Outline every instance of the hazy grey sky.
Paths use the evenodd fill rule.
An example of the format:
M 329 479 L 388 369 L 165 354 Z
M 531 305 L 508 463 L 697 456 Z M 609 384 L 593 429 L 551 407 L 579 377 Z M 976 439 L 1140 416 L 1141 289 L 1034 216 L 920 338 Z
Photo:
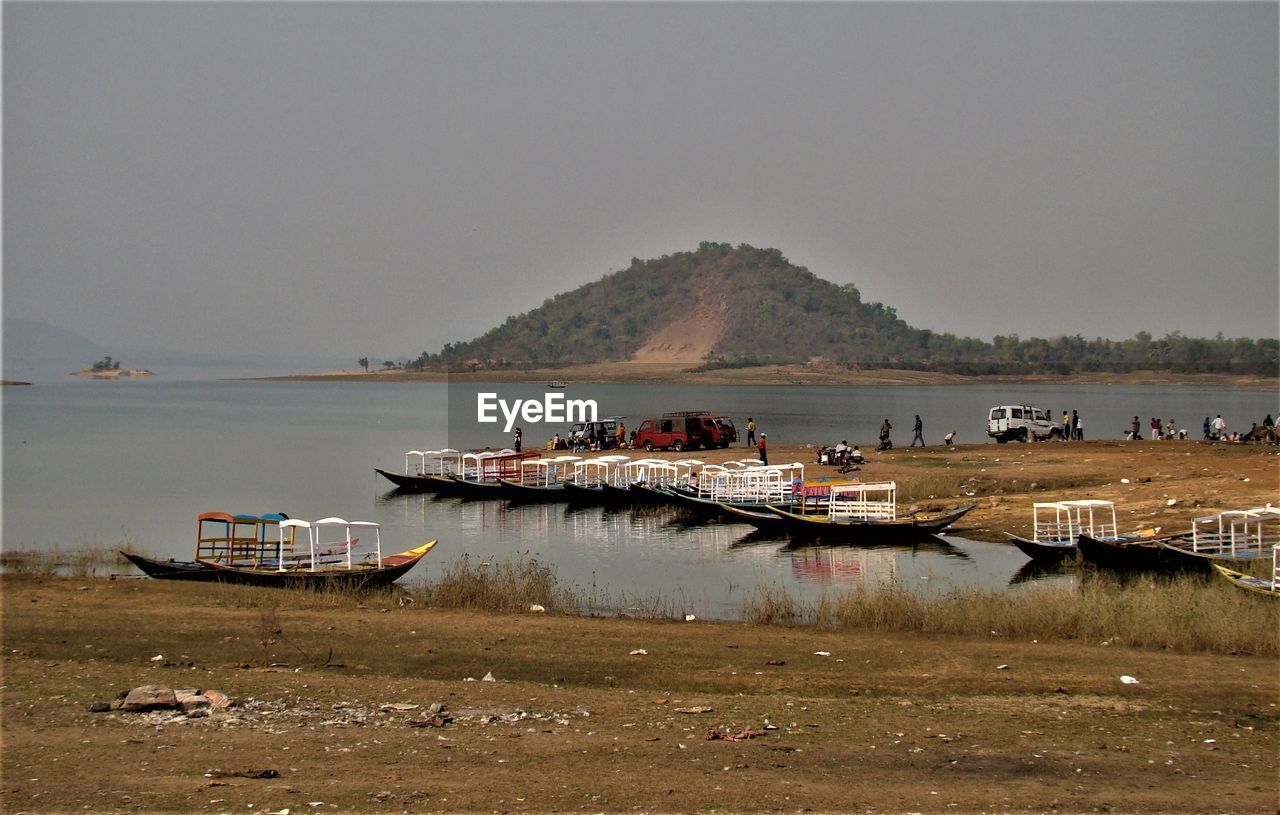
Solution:
M 841 4 L 4 3 L 4 313 L 54 323 L 104 343 L 149 343 L 194 350 L 404 358 L 480 332 L 550 296 L 645 258 L 695 248 L 702 239 L 777 248 L 796 264 L 893 306 L 913 325 L 986 338 L 999 334 L 1129 337 L 1138 332 L 1278 336 L 1278 5 L 1267 3 L 887 3 Z

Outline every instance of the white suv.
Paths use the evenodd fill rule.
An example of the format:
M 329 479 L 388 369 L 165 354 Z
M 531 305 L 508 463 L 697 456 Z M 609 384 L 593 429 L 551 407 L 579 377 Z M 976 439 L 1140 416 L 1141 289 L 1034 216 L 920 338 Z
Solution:
M 1053 422 L 1048 411 L 1026 405 L 1007 405 L 990 408 L 987 433 L 999 443 L 1005 443 L 1011 440 L 1026 441 L 1051 439 L 1061 434 L 1061 428 Z

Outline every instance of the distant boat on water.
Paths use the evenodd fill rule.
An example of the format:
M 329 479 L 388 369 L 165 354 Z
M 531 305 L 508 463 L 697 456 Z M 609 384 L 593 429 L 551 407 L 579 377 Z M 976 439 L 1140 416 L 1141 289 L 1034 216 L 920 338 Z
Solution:
M 548 383 L 547 387 L 553 389 L 562 389 L 566 387 L 566 382 L 559 380 L 554 380 Z

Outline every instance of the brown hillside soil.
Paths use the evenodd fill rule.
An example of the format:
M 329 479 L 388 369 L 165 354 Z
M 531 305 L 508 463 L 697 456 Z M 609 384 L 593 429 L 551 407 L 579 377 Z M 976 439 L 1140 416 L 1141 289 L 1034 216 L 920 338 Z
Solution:
M 726 313 L 723 295 L 718 293 L 720 287 L 719 280 L 709 281 L 700 293 L 696 304 L 692 310 L 678 316 L 675 321 L 659 329 L 638 349 L 626 366 L 678 363 L 688 366 L 701 364 L 719 341 L 725 327 Z
M 247 601 L 269 604 L 271 590 L 243 591 L 198 584 L 4 577 L 3 806 L 6 812 L 658 812 L 1013 812 L 1256 813 L 1276 810 L 1279 684 L 1274 659 L 1134 650 L 1092 643 L 1044 643 L 823 631 L 724 623 L 683 623 L 460 612 L 336 602 L 333 610 L 246 608 Z M 199 720 L 170 714 L 89 713 L 88 705 L 141 683 L 225 691 L 237 705 Z M 439 702 L 453 721 L 430 727 L 428 705 Z M 708 740 L 709 733 L 744 734 L 745 741 Z

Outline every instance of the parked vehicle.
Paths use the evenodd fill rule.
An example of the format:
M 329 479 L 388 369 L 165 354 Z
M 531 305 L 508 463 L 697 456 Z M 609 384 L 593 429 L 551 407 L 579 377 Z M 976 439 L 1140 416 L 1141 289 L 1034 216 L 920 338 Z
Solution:
M 1061 428 L 1051 420 L 1049 411 L 1026 405 L 1007 405 L 990 408 L 989 414 L 987 434 L 999 443 L 1005 443 L 1012 440 L 1027 442 L 1033 440 L 1048 440 L 1061 434 Z
M 702 448 L 726 448 L 737 439 L 737 430 L 730 417 L 714 414 L 708 411 L 666 412 L 660 417 L 643 420 L 637 431 L 635 444 L 649 450 L 655 449 L 692 450 Z
M 616 438 L 618 422 L 625 417 L 619 416 L 614 416 L 602 421 L 590 422 L 580 422 L 573 424 L 567 436 L 568 447 L 573 447 L 578 440 L 587 441 L 594 439 L 601 445 L 601 449 L 610 449 L 616 446 Z

